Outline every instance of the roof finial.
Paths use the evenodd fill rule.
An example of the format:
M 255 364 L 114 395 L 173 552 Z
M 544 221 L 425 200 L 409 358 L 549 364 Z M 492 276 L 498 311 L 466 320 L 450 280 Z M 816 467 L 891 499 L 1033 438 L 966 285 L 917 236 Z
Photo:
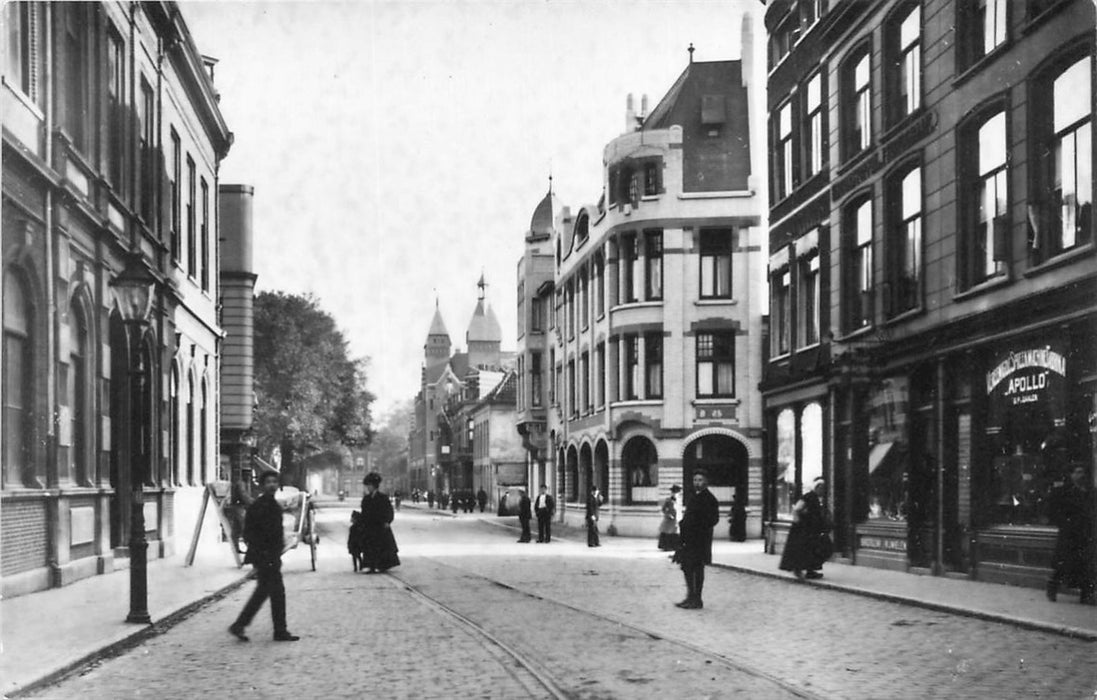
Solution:
M 485 289 L 487 285 L 484 275 L 483 270 L 482 271 L 480 278 L 477 284 L 479 291 L 479 300 L 484 300 L 485 296 Z
M 688 50 L 687 48 L 689 55 L 689 63 L 692 64 L 693 62 L 693 54 L 695 50 L 694 45 L 693 47 L 692 41 L 689 45 Z
M 550 168 L 550 172 L 548 177 L 549 185 L 549 194 L 552 194 L 553 177 L 551 171 L 551 165 Z

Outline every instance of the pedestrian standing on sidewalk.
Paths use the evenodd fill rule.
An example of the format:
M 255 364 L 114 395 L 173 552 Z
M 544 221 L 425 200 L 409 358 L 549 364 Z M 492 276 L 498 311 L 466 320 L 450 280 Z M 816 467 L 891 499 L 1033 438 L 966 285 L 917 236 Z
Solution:
M 247 547 L 245 562 L 252 564 L 256 573 L 257 586 L 236 620 L 229 628 L 229 632 L 242 641 L 248 641 L 245 631 L 264 602 L 269 598 L 273 624 L 275 641 L 296 641 L 300 638 L 287 630 L 285 589 L 281 573 L 281 556 L 284 545 L 284 536 L 282 524 L 282 509 L 274 497 L 280 486 L 280 474 L 274 471 L 266 471 L 260 477 L 261 495 L 248 507 L 245 518 L 244 537 Z
M 681 566 L 687 586 L 687 598 L 675 605 L 685 609 L 699 609 L 703 607 L 702 593 L 704 582 L 704 567 L 712 562 L 712 547 L 713 529 L 720 519 L 718 502 L 707 488 L 707 474 L 702 470 L 695 470 L 692 476 L 693 493 L 686 505 L 685 513 L 680 524 L 680 539 L 678 549 L 671 559 Z
M 480 513 L 484 512 L 487 502 L 488 496 L 485 490 L 482 487 L 477 491 L 476 498 L 479 508 Z
M 521 535 L 518 542 L 523 543 L 527 543 L 531 541 L 531 535 L 530 522 L 532 518 L 531 507 L 531 502 L 524 489 L 518 489 L 519 497 L 519 511 L 518 516 L 521 527 Z
M 366 569 L 365 573 L 372 574 L 385 571 L 400 564 L 397 545 L 391 529 L 391 524 L 394 518 L 394 510 L 388 495 L 379 490 L 382 478 L 377 472 L 369 472 L 363 480 L 366 490 L 361 503 L 361 520 L 363 524 L 362 567 Z
M 587 541 L 588 547 L 600 547 L 600 542 L 598 528 L 599 510 L 602 503 L 602 497 L 598 488 L 596 485 L 592 485 L 586 503 L 586 512 L 585 516 L 587 527 Z
M 825 482 L 821 476 L 814 480 L 812 489 L 803 495 L 793 507 L 793 520 L 779 566 L 780 570 L 791 571 L 797 579 L 818 579 L 824 577 L 820 570 L 834 551 L 829 534 L 829 519 L 822 501 L 825 490 Z
M 542 484 L 540 487 L 540 492 L 536 500 L 534 509 L 538 522 L 538 543 L 547 543 L 551 541 L 551 522 L 555 509 L 555 502 L 552 496 L 548 494 L 546 485 Z
M 1073 464 L 1069 482 L 1057 488 L 1052 494 L 1049 512 L 1053 523 L 1059 527 L 1055 551 L 1053 571 L 1047 583 L 1047 598 L 1051 601 L 1056 601 L 1060 584 L 1065 583 L 1070 586 L 1079 588 L 1081 604 L 1097 605 L 1095 597 L 1094 564 L 1095 548 L 1095 522 L 1097 507 L 1093 488 L 1083 465 Z
M 678 523 L 680 511 L 680 507 L 678 494 L 682 491 L 681 487 L 676 484 L 670 487 L 670 496 L 664 500 L 661 509 L 663 517 L 659 527 L 658 548 L 663 551 L 675 551 L 678 546 Z

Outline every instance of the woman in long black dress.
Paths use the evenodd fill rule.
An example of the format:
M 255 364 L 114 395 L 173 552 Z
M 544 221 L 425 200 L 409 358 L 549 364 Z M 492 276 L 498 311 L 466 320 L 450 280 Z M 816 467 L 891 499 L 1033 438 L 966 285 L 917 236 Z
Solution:
M 825 562 L 830 556 L 832 547 L 828 532 L 830 526 L 822 500 L 825 489 L 825 481 L 820 477 L 814 481 L 813 488 L 802 496 L 793 507 L 793 522 L 782 555 L 779 567 L 781 570 L 790 571 L 799 579 L 805 578 L 814 579 L 823 578 L 820 570 Z
M 362 567 L 366 573 L 378 573 L 399 565 L 398 550 L 391 526 L 394 516 L 393 507 L 388 495 L 378 490 L 382 479 L 378 473 L 372 471 L 362 480 L 367 490 L 361 502 L 362 542 Z

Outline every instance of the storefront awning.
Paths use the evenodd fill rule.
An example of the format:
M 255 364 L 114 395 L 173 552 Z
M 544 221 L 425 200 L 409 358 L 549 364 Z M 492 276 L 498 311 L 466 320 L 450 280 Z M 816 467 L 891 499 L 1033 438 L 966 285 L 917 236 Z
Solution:
M 878 443 L 871 448 L 868 461 L 869 475 L 873 474 L 885 461 L 888 455 L 891 451 L 895 443 L 890 442 Z

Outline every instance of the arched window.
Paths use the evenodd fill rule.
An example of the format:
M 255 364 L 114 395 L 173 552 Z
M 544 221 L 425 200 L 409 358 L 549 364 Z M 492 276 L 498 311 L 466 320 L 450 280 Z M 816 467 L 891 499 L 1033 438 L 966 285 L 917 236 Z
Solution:
M 872 324 L 874 315 L 873 232 L 872 200 L 870 195 L 859 199 L 845 209 L 843 220 L 843 248 L 845 268 L 843 297 L 845 328 L 847 333 Z
M 921 102 L 921 8 L 918 4 L 903 6 L 889 18 L 885 31 L 887 38 L 884 43 L 887 59 L 886 110 L 889 124 L 894 125 L 919 109 Z
M 844 133 L 842 143 L 844 158 L 849 159 L 867 149 L 873 143 L 872 115 L 871 46 L 866 43 L 852 54 L 842 65 L 840 80 L 841 84 L 841 112 Z
M 888 186 L 887 230 L 888 274 L 890 285 L 890 294 L 887 300 L 889 315 L 897 315 L 920 306 L 922 291 L 922 171 L 918 165 L 899 171 L 889 179 Z
M 210 479 L 209 468 L 209 443 L 208 438 L 209 430 L 208 397 L 207 383 L 204 380 L 201 389 L 201 399 L 199 420 L 200 430 L 199 428 L 200 438 L 200 453 L 201 483 L 204 484 Z
M 170 377 L 168 409 L 169 431 L 168 468 L 167 481 L 170 486 L 181 486 L 180 457 L 180 427 L 181 413 L 179 409 L 180 392 L 178 367 L 173 365 Z
M 9 269 L 5 272 L 3 310 L 3 449 L 4 461 L 2 473 L 4 487 L 26 485 L 30 479 L 30 462 L 32 439 L 33 378 L 34 374 L 32 346 L 32 313 L 25 287 L 16 273 Z
M 68 477 L 78 484 L 89 484 L 93 481 L 94 459 L 90 451 L 90 437 L 92 433 L 90 418 L 92 414 L 91 401 L 94 391 L 90 384 L 91 378 L 88 333 L 88 325 L 82 307 L 73 302 L 68 315 L 69 364 L 66 379 L 66 397 L 70 413 L 70 468 Z
M 186 397 L 186 442 L 185 446 L 187 478 L 185 484 L 193 486 L 197 484 L 195 470 L 195 390 L 193 377 L 189 375 Z
M 654 496 L 647 498 L 645 489 L 659 484 L 658 463 L 658 455 L 655 447 L 647 437 L 638 436 L 630 439 L 626 442 L 622 450 L 621 463 L 625 482 L 628 486 L 629 502 L 654 500 Z

